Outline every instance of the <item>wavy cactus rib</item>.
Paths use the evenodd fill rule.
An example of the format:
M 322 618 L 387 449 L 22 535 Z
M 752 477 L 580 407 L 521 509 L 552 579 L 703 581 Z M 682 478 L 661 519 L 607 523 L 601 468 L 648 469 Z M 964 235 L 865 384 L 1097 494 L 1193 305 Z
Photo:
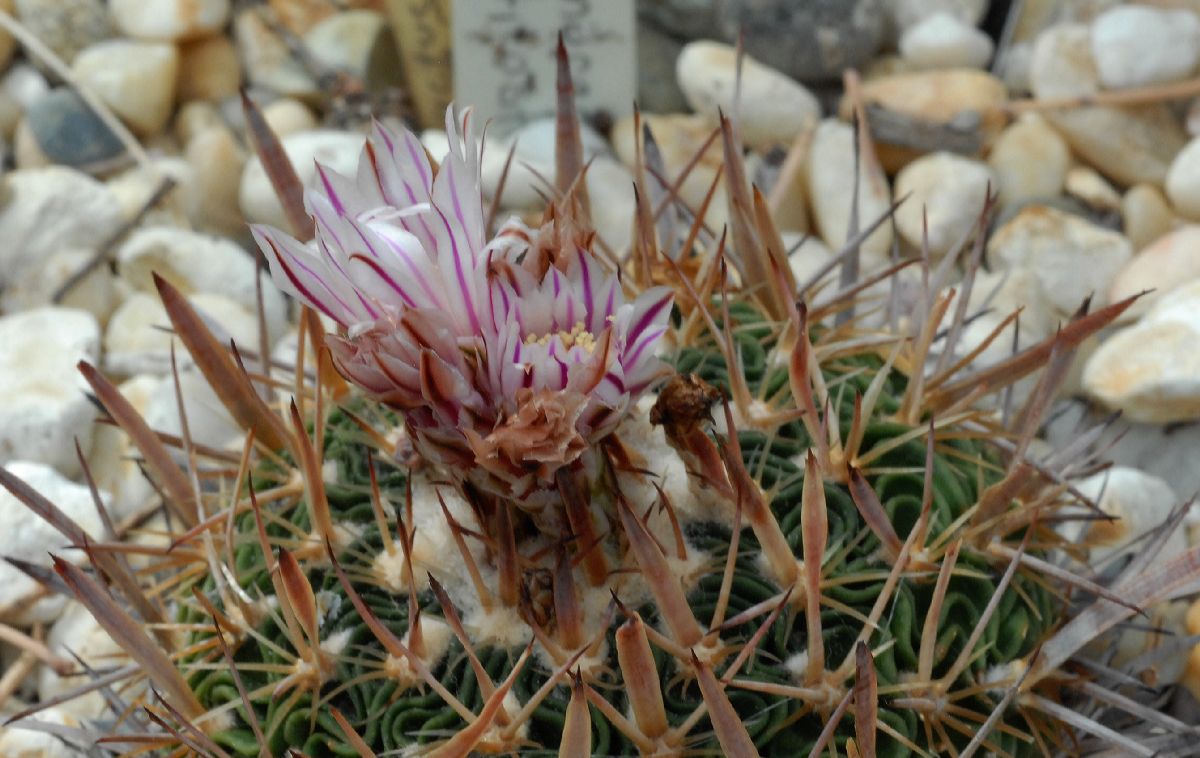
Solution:
M 176 670 L 128 671 L 114 715 L 80 732 L 80 741 L 101 732 L 133 754 L 248 756 L 473 755 L 973 755 L 1025 756 L 1075 750 L 1083 733 L 1126 747 L 1138 743 L 1063 705 L 1108 690 L 1063 666 L 1093 636 L 1080 629 L 1095 617 L 1096 634 L 1178 589 L 1200 572 L 1193 552 L 1166 571 L 1117 578 L 1121 596 L 1049 563 L 1061 542 L 1049 524 L 1071 498 L 1059 474 L 1027 460 L 1024 454 L 1073 345 L 1117 316 L 1128 302 L 1080 316 L 1049 341 L 979 375 L 940 355 L 948 299 L 927 290 L 906 334 L 871 331 L 863 323 L 876 305 L 850 294 L 800 293 L 781 271 L 770 215 L 740 187 L 730 191 L 738 249 L 706 236 L 699 221 L 679 240 L 655 240 L 653 212 L 640 208 L 636 281 L 666 285 L 676 295 L 667 353 L 674 375 L 602 437 L 543 477 L 546 460 L 512 461 L 475 478 L 443 431 L 425 415 L 416 440 L 405 432 L 406 416 L 372 393 L 350 389 L 330 370 L 346 349 L 331 358 L 317 318 L 301 320 L 319 355 L 317 371 L 276 382 L 292 393 L 269 406 L 260 405 L 238 357 L 225 358 L 184 299 L 161 282 L 179 336 L 208 352 L 200 366 L 252 429 L 239 462 L 178 442 L 205 471 L 201 487 L 165 493 L 188 519 L 153 565 L 114 590 L 63 566 L 72 589 L 107 622 L 127 629 L 151 609 L 166 609 L 175 622 L 125 637 L 166 653 L 132 657 Z M 561 176 L 546 218 L 551 240 L 585 256 L 596 242 L 575 177 Z M 1020 412 L 978 410 L 980 401 L 1045 366 L 1041 384 Z M 180 478 L 162 442 L 121 410 L 109 409 L 167 475 Z M 562 105 L 560 161 L 582 167 L 569 102 Z M 731 285 L 727 262 L 771 280 L 743 290 Z M 126 559 L 109 545 L 95 544 L 93 564 L 105 572 Z M 173 685 L 169 699 L 142 685 L 146 676 Z M 537 504 L 506 486 L 533 481 Z M 727 143 L 726 161 L 742 160 Z

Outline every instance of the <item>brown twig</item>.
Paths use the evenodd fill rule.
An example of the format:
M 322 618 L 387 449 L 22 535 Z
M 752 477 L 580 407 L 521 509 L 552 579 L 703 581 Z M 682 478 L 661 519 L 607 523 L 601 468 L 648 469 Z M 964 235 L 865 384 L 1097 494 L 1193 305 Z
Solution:
M 1030 112 L 1094 106 L 1126 106 L 1189 98 L 1200 95 L 1200 77 L 1182 81 L 1137 88 L 1093 93 L 1088 95 L 1039 99 L 1035 98 L 1013 100 L 997 108 L 1005 113 L 1014 116 Z

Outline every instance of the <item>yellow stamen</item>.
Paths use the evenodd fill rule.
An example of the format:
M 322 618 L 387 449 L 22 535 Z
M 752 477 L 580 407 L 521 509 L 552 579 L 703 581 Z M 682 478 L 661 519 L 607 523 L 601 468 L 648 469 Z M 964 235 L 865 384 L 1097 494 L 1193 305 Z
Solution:
M 589 353 L 594 352 L 597 343 L 595 337 L 591 332 L 587 331 L 584 322 L 576 322 L 570 331 L 561 330 L 557 333 L 541 335 L 530 334 L 525 339 L 525 345 L 536 345 L 547 346 L 551 338 L 558 338 L 566 349 L 579 346 Z

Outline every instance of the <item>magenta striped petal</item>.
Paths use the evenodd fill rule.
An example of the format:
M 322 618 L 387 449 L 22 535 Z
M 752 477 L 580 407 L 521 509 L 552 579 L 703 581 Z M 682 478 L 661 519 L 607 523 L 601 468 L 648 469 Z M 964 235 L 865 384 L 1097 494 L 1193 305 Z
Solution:
M 656 356 L 670 314 L 671 292 L 664 288 L 651 289 L 628 303 L 619 275 L 589 251 L 592 234 L 569 215 L 556 212 L 542 228 L 531 229 L 513 218 L 490 240 L 484 225 L 479 146 L 468 110 L 458 120 L 450 108 L 446 115 L 450 151 L 436 172 L 417 137 L 409 131 L 395 133 L 375 122 L 353 177 L 343 176 L 320 164 L 304 201 L 315 222 L 316 240 L 306 245 L 273 228 L 255 228 L 254 235 L 280 288 L 337 321 L 348 335 L 330 340 L 335 364 L 348 379 L 402 412 L 418 451 L 436 465 L 454 467 L 446 472 L 508 498 L 543 498 L 547 471 L 503 470 L 493 439 L 512 418 L 526 424 L 548 423 L 544 410 L 554 408 L 572 443 L 543 448 L 580 454 L 578 439 L 592 445 L 614 430 L 639 395 L 660 379 L 666 366 Z

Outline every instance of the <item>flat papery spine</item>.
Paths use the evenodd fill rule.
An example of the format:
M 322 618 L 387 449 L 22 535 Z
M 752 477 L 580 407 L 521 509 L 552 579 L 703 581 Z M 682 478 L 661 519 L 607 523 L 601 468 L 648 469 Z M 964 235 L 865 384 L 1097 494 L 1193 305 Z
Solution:
M 783 587 L 790 587 L 796 583 L 800 575 L 799 567 L 792 551 L 775 517 L 771 512 L 761 491 L 745 467 L 730 407 L 724 404 L 727 432 L 725 443 L 721 450 L 726 469 L 732 481 L 744 514 L 759 541 L 762 552 L 775 574 L 776 579 Z
M 617 504 L 618 514 L 638 566 L 657 603 L 660 615 L 671 630 L 676 642 L 685 647 L 690 647 L 700 642 L 704 635 L 694 616 L 681 586 L 671 569 L 663 553 L 640 520 L 623 498 L 618 498 Z
M 599 546 L 600 536 L 596 530 L 589 505 L 583 494 L 578 477 L 579 473 L 571 467 L 562 467 L 555 473 L 556 482 L 563 504 L 565 513 L 577 546 L 581 553 L 584 573 L 592 587 L 601 587 L 607 581 L 610 571 L 607 559 Z
M 656 740 L 666 734 L 669 724 L 667 720 L 659 676 L 642 619 L 637 613 L 633 613 L 626 622 L 619 627 L 615 634 L 615 644 L 625 692 L 638 727 L 649 740 Z

